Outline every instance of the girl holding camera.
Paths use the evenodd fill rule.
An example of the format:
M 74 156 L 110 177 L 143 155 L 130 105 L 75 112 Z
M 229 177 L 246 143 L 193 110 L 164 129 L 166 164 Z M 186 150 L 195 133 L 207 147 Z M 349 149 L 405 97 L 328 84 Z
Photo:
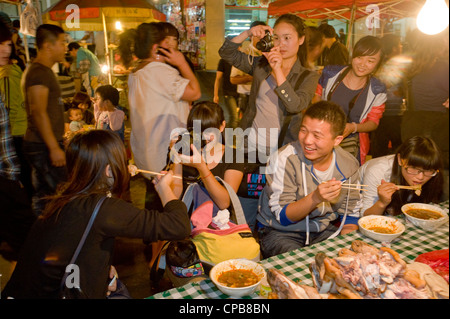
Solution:
M 302 19 L 292 14 L 285 14 L 278 18 L 273 29 L 269 26 L 261 25 L 255 26 L 230 40 L 226 40 L 219 52 L 220 56 L 230 64 L 248 74 L 254 76 L 248 106 L 244 113 L 240 125 L 242 129 L 252 128 L 245 149 L 249 153 L 258 149 L 268 155 L 279 147 L 292 141 L 297 140 L 299 129 L 301 113 L 311 102 L 318 82 L 319 75 L 315 72 L 308 71 L 300 62 L 300 48 L 305 42 L 305 27 Z M 253 36 L 262 39 L 258 45 L 265 51 L 261 57 L 252 57 L 238 50 L 239 46 L 248 38 Z M 277 136 L 271 136 L 270 131 L 274 128 L 279 130 Z
M 226 124 L 222 108 L 216 103 L 204 101 L 194 104 L 188 116 L 187 127 L 188 131 L 192 132 L 195 126 L 194 121 L 198 121 L 201 125 L 201 132 L 202 138 L 205 142 L 202 141 L 202 148 L 197 150 L 194 144 L 189 145 L 193 156 L 189 156 L 185 150 L 181 150 L 183 154 L 173 153 L 175 157 L 173 170 L 175 174 L 183 176 L 182 183 L 180 179 L 173 180 L 174 193 L 180 198 L 184 193 L 189 183 L 201 181 L 215 204 L 220 210 L 227 209 L 231 203 L 229 195 L 225 187 L 216 180 L 215 176 L 218 176 L 231 186 L 236 193 L 242 180 L 244 164 L 237 161 L 235 151 L 231 146 L 224 142 L 222 137 Z M 232 161 L 225 155 L 228 153 L 233 154 Z

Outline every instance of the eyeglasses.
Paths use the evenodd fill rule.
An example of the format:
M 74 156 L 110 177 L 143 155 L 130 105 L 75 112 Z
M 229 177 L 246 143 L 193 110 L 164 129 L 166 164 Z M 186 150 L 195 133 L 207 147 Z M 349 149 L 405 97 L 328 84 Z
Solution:
M 428 177 L 432 177 L 436 176 L 439 171 L 440 170 L 423 170 L 411 167 L 405 167 L 406 172 L 411 175 L 417 175 L 421 173 L 423 173 L 424 176 Z

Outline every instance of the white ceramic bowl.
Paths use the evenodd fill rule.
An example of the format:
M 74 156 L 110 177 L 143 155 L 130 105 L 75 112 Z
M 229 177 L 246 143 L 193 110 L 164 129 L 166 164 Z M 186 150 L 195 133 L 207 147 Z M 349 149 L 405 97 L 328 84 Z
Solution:
M 390 242 L 401 235 L 405 230 L 405 226 L 398 220 L 392 217 L 383 216 L 379 215 L 369 215 L 363 217 L 359 219 L 358 223 L 360 232 L 364 235 L 373 239 L 380 242 Z M 389 229 L 392 233 L 384 233 L 376 232 L 370 229 L 374 227 L 378 227 L 385 228 Z
M 423 229 L 427 231 L 434 231 L 449 220 L 448 214 L 440 208 L 434 205 L 429 204 L 417 203 L 404 204 L 401 209 L 405 216 L 408 221 L 414 225 Z M 441 215 L 442 217 L 438 219 L 433 219 L 427 220 L 418 218 L 408 215 L 408 211 L 412 209 L 425 209 L 430 210 L 437 213 Z
M 264 268 L 259 264 L 253 261 L 245 259 L 230 259 L 217 264 L 211 269 L 210 274 L 210 278 L 220 291 L 224 292 L 223 293 L 233 297 L 241 297 L 250 295 L 255 292 L 260 285 L 262 280 L 266 275 Z M 251 270 L 258 276 L 259 280 L 256 284 L 250 286 L 238 288 L 231 288 L 221 284 L 218 281 L 219 276 L 224 272 L 237 269 Z

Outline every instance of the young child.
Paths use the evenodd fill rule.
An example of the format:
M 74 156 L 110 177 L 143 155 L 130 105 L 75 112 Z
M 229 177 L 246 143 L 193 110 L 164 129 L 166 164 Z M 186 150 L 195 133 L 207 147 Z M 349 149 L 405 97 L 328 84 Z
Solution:
M 70 121 L 70 131 L 73 132 L 78 132 L 82 130 L 84 125 L 86 125 L 85 121 L 83 121 L 83 114 L 81 109 L 77 108 L 70 108 L 68 111 L 68 116 Z
M 90 97 L 86 93 L 82 92 L 77 92 L 73 98 L 72 103 L 72 107 L 81 109 L 83 114 L 83 121 L 87 123 L 86 124 L 90 125 L 94 125 L 95 124 L 95 120 L 94 115 L 91 108 L 92 104 Z
M 118 105 L 119 101 L 119 93 L 117 89 L 110 85 L 105 85 L 97 88 L 95 92 L 94 103 L 94 114 L 96 122 L 96 128 L 110 130 L 118 134 L 124 142 L 124 121 L 125 115 Z

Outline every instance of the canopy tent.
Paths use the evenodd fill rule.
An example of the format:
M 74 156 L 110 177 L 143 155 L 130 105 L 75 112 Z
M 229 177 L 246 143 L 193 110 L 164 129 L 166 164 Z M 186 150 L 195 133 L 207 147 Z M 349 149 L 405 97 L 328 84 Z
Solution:
M 371 5 L 378 5 L 380 16 L 381 18 L 392 17 L 400 18 L 417 15 L 425 1 L 423 0 L 327 0 L 323 1 L 311 0 L 278 0 L 273 2 L 269 5 L 268 14 L 275 17 L 287 13 L 292 13 L 300 16 L 306 19 L 343 19 L 349 21 L 351 18 L 351 13 L 354 6 L 356 6 L 355 20 L 364 17 L 373 12 L 370 10 L 365 10 Z
M 305 19 L 335 19 L 348 22 L 349 26 L 348 34 L 352 34 L 354 22 L 359 19 L 369 15 L 378 13 L 380 19 L 398 19 L 407 17 L 416 16 L 425 2 L 425 0 L 326 0 L 322 1 L 314 0 L 276 0 L 269 5 L 268 14 L 272 17 L 277 17 L 286 13 L 293 13 Z M 348 37 L 347 46 L 351 37 Z
M 118 20 L 124 28 L 135 28 L 142 23 L 147 22 L 151 22 L 166 21 L 166 16 L 145 0 L 79 0 L 75 2 L 72 0 L 61 0 L 53 6 L 47 9 L 43 14 L 43 23 L 57 24 L 67 31 L 103 31 L 105 38 L 105 54 L 108 67 L 108 73 L 109 83 L 112 84 L 111 68 L 111 64 L 109 56 L 109 48 L 107 36 L 107 31 L 115 30 L 115 25 Z M 79 12 L 75 12 L 75 5 L 79 8 Z M 74 23 L 78 22 L 78 26 Z M 75 18 L 79 19 L 76 22 Z
M 120 21 L 122 26 L 126 28 L 135 28 L 140 24 L 144 22 L 161 21 L 166 21 L 166 16 L 155 8 L 155 7 L 144 0 L 80 0 L 76 1 L 70 0 L 62 0 L 57 3 L 43 12 L 43 22 L 60 25 L 65 31 L 105 31 L 104 22 L 107 30 L 114 30 L 116 21 Z M 75 27 L 70 23 L 66 23 L 67 17 L 71 23 L 73 16 L 73 4 L 79 7 L 79 27 Z

